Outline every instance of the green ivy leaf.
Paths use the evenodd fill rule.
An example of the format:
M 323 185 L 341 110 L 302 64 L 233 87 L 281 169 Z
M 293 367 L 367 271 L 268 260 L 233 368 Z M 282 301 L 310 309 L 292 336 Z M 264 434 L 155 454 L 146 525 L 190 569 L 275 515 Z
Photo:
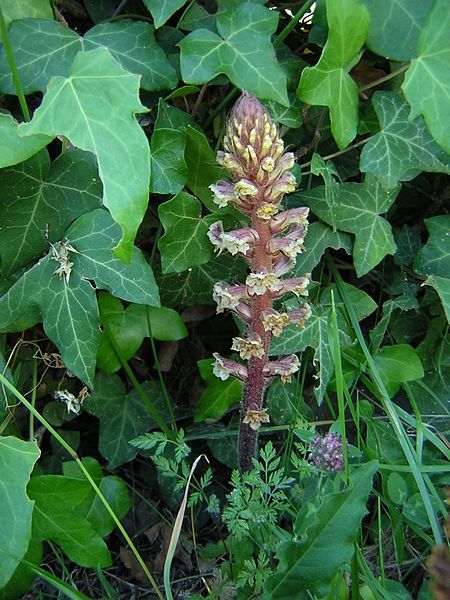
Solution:
M 423 0 L 419 2 L 411 2 L 411 0 L 392 0 L 388 3 L 383 0 L 362 0 L 370 14 L 370 25 L 366 40 L 366 46 L 374 53 L 395 61 L 405 61 L 417 56 L 417 49 L 420 33 L 434 0 Z
M 37 91 L 45 91 L 52 77 L 59 76 L 66 77 L 78 52 L 93 50 L 102 47 L 107 48 L 123 68 L 142 77 L 140 84 L 146 90 L 153 91 L 176 88 L 178 80 L 175 70 L 160 47 L 155 40 L 153 27 L 143 22 L 123 21 L 119 22 L 103 23 L 89 30 L 83 38 L 74 31 L 55 21 L 26 19 L 13 23 L 9 31 L 10 42 L 14 51 L 15 61 L 24 91 L 27 95 Z M 4 93 L 16 94 L 16 89 L 13 82 L 5 50 L 3 47 L 0 51 L 0 91 Z
M 330 108 L 331 130 L 334 138 L 339 148 L 343 149 L 353 140 L 357 133 L 358 117 L 358 89 L 348 72 L 354 65 L 365 39 L 369 24 L 369 15 L 364 5 L 358 0 L 327 0 L 326 4 L 329 29 L 328 38 L 319 61 L 313 68 L 305 68 L 302 73 L 297 93 L 300 99 L 307 104 L 326 106 Z
M 450 13 L 447 0 L 435 0 L 421 33 L 419 41 L 419 54 L 412 62 L 406 74 L 402 88 L 411 107 L 410 118 L 415 119 L 419 114 L 423 115 L 427 126 L 436 141 L 446 152 L 450 154 L 450 142 L 448 138 L 448 112 L 450 92 L 450 39 L 448 34 L 450 27 Z
M 204 264 L 190 268 L 182 273 L 161 275 L 157 278 L 160 286 L 162 301 L 165 306 L 176 307 L 182 305 L 192 305 L 197 304 L 214 305 L 212 295 L 214 284 L 220 280 L 234 281 L 244 278 L 248 267 L 245 262 L 227 254 L 224 254 Z
M 30 18 L 48 19 L 52 20 L 54 18 L 52 8 L 49 0 L 20 0 L 20 3 L 15 0 L 3 0 L 1 8 L 4 19 L 7 25 L 12 21 L 25 18 Z
M 128 492 L 127 484 L 117 476 L 104 476 L 98 461 L 91 457 L 87 457 L 82 460 L 84 465 L 107 500 L 117 517 L 121 519 L 125 516 L 132 504 Z M 113 531 L 115 524 L 110 514 L 97 495 L 94 489 L 89 485 L 88 493 L 83 502 L 74 509 L 77 514 L 88 521 L 97 532 L 104 538 Z M 79 480 L 85 484 L 86 478 L 75 461 L 70 461 L 63 464 L 63 473 L 66 477 Z
M 28 442 L 12 437 L 0 437 L 0 467 L 2 483 L 0 487 L 0 504 L 2 508 L 0 512 L 0 556 L 1 560 L 0 579 L 0 589 L 4 587 L 13 575 L 27 551 L 31 536 L 33 504 L 26 492 L 26 487 L 29 481 L 31 473 L 40 453 L 36 442 Z
M 193 194 L 200 199 L 211 212 L 217 212 L 218 206 L 213 202 L 212 193 L 209 186 L 226 177 L 228 172 L 218 166 L 215 153 L 210 146 L 204 134 L 188 125 L 186 132 L 186 153 L 185 157 L 188 170 L 188 178 L 186 184 Z
M 180 192 L 172 199 L 159 206 L 158 211 L 159 217 L 165 231 L 164 235 L 158 240 L 158 245 L 161 255 L 162 268 L 164 273 L 177 273 L 207 262 L 214 256 L 213 247 L 207 236 L 209 225 L 217 219 L 211 216 L 202 218 L 201 213 L 201 204 L 197 199 L 185 192 Z
M 410 266 L 416 255 L 421 248 L 422 244 L 420 233 L 415 229 L 404 224 L 400 230 L 394 230 L 394 235 L 397 248 L 394 258 L 395 264 L 401 266 Z
M 324 598 L 330 591 L 332 582 L 341 565 L 350 560 L 354 552 L 354 540 L 363 516 L 367 513 L 366 504 L 372 485 L 372 479 L 378 468 L 377 462 L 373 461 L 359 467 L 351 474 L 349 488 L 341 492 L 327 494 L 321 497 L 319 505 L 309 503 L 302 508 L 297 517 L 297 523 L 307 522 L 307 530 L 301 541 L 290 541 L 281 545 L 279 552 L 280 562 L 276 573 L 268 578 L 264 588 L 272 600 L 288 600 L 303 594 L 312 593 Z M 310 517 L 313 511 L 314 517 Z
M 100 453 L 108 462 L 109 468 L 113 469 L 133 459 L 137 454 L 138 450 L 128 442 L 132 439 L 155 427 L 155 423 L 144 407 L 140 398 L 135 391 L 126 394 L 124 385 L 118 376 L 109 374 L 97 373 L 94 384 L 94 392 L 84 402 L 83 407 L 88 413 L 97 417 L 100 421 L 99 448 Z M 149 381 L 142 384 L 143 388 L 151 397 L 153 403 L 165 414 L 163 393 L 158 383 Z
M 129 73 L 120 66 L 105 48 L 76 55 L 69 78 L 53 77 L 41 105 L 34 114 L 32 121 L 19 126 L 20 133 L 26 135 L 42 134 L 55 135 L 66 135 L 75 146 L 92 152 L 96 155 L 104 192 L 103 202 L 122 229 L 122 239 L 114 251 L 122 260 L 130 261 L 134 238 L 147 207 L 150 176 L 150 162 L 148 140 L 135 118 L 135 113 L 147 111 L 138 99 L 139 77 Z
M 107 293 L 103 292 L 98 295 L 101 323 L 106 321 L 120 350 L 122 357 L 126 360 L 130 359 L 139 349 L 145 337 L 150 337 L 148 328 L 147 313 L 150 320 L 151 334 L 154 339 L 165 341 L 174 341 L 179 340 L 187 336 L 187 329 L 179 314 L 174 310 L 164 307 L 157 308 L 136 304 L 132 304 L 125 309 L 119 299 L 115 298 Z M 120 369 L 121 364 L 106 334 L 103 333 L 97 355 L 97 366 L 105 372 L 112 373 Z
M 0 184 L 2 191 L 0 199 L 3 227 L 0 231 L 0 254 L 2 261 L 2 273 L 4 277 L 28 264 L 47 250 L 49 243 L 59 241 L 72 221 L 81 215 L 101 206 L 102 195 L 100 182 L 94 157 L 89 153 L 75 149 L 61 155 L 51 164 L 47 151 L 40 152 L 22 164 L 0 171 Z M 33 140 L 33 136 L 21 140 Z
M 401 383 L 417 380 L 424 376 L 424 371 L 419 357 L 413 348 L 406 344 L 396 344 L 398 345 L 385 346 L 374 356 L 374 360 L 379 370 L 382 379 L 389 393 L 393 395 L 398 391 Z
M 199 423 L 208 420 L 218 420 L 224 415 L 231 406 L 240 402 L 242 397 L 242 383 L 235 378 L 231 377 L 225 381 L 218 379 L 212 372 L 213 367 L 211 359 L 206 359 L 199 362 L 199 369 L 202 377 L 206 383 L 206 387 L 203 391 L 195 410 L 194 422 Z
M 93 279 L 97 287 L 108 290 L 125 300 L 157 305 L 159 301 L 157 288 L 151 270 L 138 248 L 133 249 L 131 263 L 127 265 L 112 255 L 112 248 L 119 236 L 119 228 L 105 210 L 99 209 L 79 218 L 65 234 L 78 253 L 70 252 L 70 258 L 73 265 L 69 283 L 55 274 L 58 265 L 50 253 L 24 274 L 0 299 L 0 332 L 19 331 L 24 317 L 30 314 L 36 323 L 42 317 L 45 332 L 59 349 L 65 365 L 91 388 L 95 368 L 97 351 L 100 340 L 100 333 L 97 302 L 94 288 L 86 279 Z
M 243 3 L 231 9 L 218 13 L 216 22 L 218 34 L 206 29 L 199 29 L 187 35 L 179 44 L 181 51 L 181 69 L 183 80 L 187 83 L 200 84 L 208 82 L 221 73 L 227 75 L 232 83 L 239 88 L 248 90 L 261 99 L 273 100 L 287 106 L 289 105 L 286 88 L 286 76 L 276 60 L 270 37 L 277 30 L 278 14 L 265 7 L 251 3 Z
M 105 542 L 86 519 L 77 514 L 76 509 L 89 495 L 91 486 L 87 480 L 82 481 L 78 479 L 59 475 L 40 475 L 32 478 L 28 486 L 28 493 L 35 503 L 33 518 L 33 538 L 38 539 L 41 543 L 47 540 L 53 541 L 59 545 L 68 557 L 71 560 L 82 566 L 91 567 L 101 566 L 105 567 L 111 565 L 111 557 Z
M 151 14 L 156 28 L 158 28 L 165 24 L 168 19 L 185 4 L 187 0 L 142 0 Z
M 338 321 L 338 329 L 340 348 L 351 346 L 353 334 L 346 321 L 344 307 L 335 285 L 325 287 L 321 294 L 319 304 L 311 306 L 312 314 L 303 327 L 292 325 L 287 326 L 279 337 L 273 339 L 270 348 L 270 356 L 297 353 L 303 351 L 308 347 L 314 348 L 314 355 L 313 362 L 318 365 L 318 374 L 319 384 L 314 390 L 317 401 L 321 403 L 334 369 L 334 363 L 329 338 L 329 320 L 332 308 L 331 297 L 331 290 L 333 290 Z M 345 283 L 347 294 L 350 298 L 358 319 L 361 320 L 372 313 L 376 308 L 376 303 L 365 292 Z M 289 309 L 296 308 L 295 304 L 288 305 Z
M 65 236 L 80 253 L 73 255 L 74 269 L 79 271 L 83 277 L 94 280 L 98 288 L 104 289 L 126 301 L 153 306 L 159 306 L 159 292 L 151 269 L 139 248 L 133 247 L 129 265 L 112 255 L 113 245 L 120 236 L 120 229 L 105 210 L 99 209 L 81 216 L 67 231 Z
M 315 187 L 311 192 L 299 194 L 302 203 L 310 207 L 313 213 L 329 225 L 338 229 L 356 235 L 353 250 L 354 264 L 358 277 L 363 276 L 379 263 L 388 254 L 394 254 L 396 248 L 392 233 L 391 227 L 387 221 L 379 215 L 386 213 L 394 201 L 400 188 L 385 190 L 372 176 L 366 176 L 364 183 L 352 183 L 336 184 L 336 189 L 333 197 L 334 203 L 330 205 L 327 199 L 326 186 Z
M 53 138 L 45 136 L 34 136 L 27 138 L 20 137 L 17 130 L 18 124 L 10 114 L 0 113 L 0 137 L 2 140 L 2 152 L 0 156 L 0 168 L 2 168 L 17 164 L 27 159 L 35 154 L 49 143 Z
M 450 215 L 441 215 L 428 219 L 424 219 L 429 233 L 429 238 L 426 244 L 418 253 L 414 262 L 414 271 L 420 275 L 428 276 L 425 285 L 429 285 L 435 289 L 440 297 L 442 303 L 448 320 L 450 323 L 450 255 L 449 251 L 450 229 Z
M 352 251 L 352 242 L 349 234 L 339 231 L 335 231 L 327 225 L 319 221 L 309 225 L 304 244 L 304 250 L 297 258 L 295 269 L 295 276 L 302 276 L 306 273 L 310 273 L 319 262 L 324 253 L 327 248 L 339 249 L 343 249 L 350 255 Z
M 154 130 L 151 139 L 150 149 L 151 165 L 151 175 L 150 188 L 151 192 L 162 194 L 177 194 L 183 187 L 187 180 L 188 176 L 187 166 L 184 157 L 186 142 L 186 133 L 175 129 L 159 128 Z
M 382 342 L 394 311 L 396 309 L 401 311 L 416 310 L 420 307 L 416 298 L 412 296 L 403 295 L 391 300 L 386 301 L 383 305 L 382 317 L 374 328 L 370 332 L 371 346 L 372 352 L 377 351 Z
M 395 187 L 399 181 L 409 181 L 418 175 L 421 171 L 450 173 L 450 159 L 434 141 L 425 126 L 421 116 L 411 121 L 409 115 L 409 107 L 399 94 L 388 92 L 376 92 L 371 100 L 381 125 L 381 131 L 372 137 L 363 148 L 360 159 L 360 167 L 362 172 L 369 172 L 375 175 L 384 187 L 389 188 Z

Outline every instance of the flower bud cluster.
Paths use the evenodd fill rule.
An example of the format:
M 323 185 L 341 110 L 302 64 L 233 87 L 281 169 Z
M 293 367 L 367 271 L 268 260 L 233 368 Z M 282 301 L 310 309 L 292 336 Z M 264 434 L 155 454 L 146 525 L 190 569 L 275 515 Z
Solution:
M 281 202 L 285 194 L 295 191 L 295 178 L 291 171 L 294 164 L 294 154 L 285 151 L 283 143 L 263 104 L 245 91 L 231 111 L 223 141 L 224 150 L 218 153 L 216 161 L 229 172 L 232 180 L 223 180 L 210 187 L 214 195 L 214 201 L 220 208 L 232 205 L 252 220 L 248 227 L 225 232 L 222 220 L 210 225 L 208 236 L 218 253 L 225 251 L 242 256 L 248 262 L 250 270 L 244 283 L 232 285 L 222 282 L 216 283 L 213 294 L 218 314 L 227 310 L 234 311 L 247 325 L 245 335 L 233 339 L 232 347 L 243 360 L 249 360 L 247 368 L 239 362 L 228 360 L 215 353 L 214 373 L 222 379 L 232 376 L 237 377 L 247 385 L 260 386 L 260 401 L 253 399 L 245 404 L 245 390 L 243 422 L 256 430 L 260 424 L 268 421 L 267 411 L 262 406 L 262 395 L 265 382 L 276 376 L 286 383 L 299 368 L 299 361 L 295 354 L 272 361 L 267 360 L 271 337 L 281 335 L 285 327 L 292 324 L 302 327 L 311 314 L 310 306 L 305 303 L 297 310 L 287 312 L 275 310 L 272 303 L 289 293 L 306 298 L 308 294 L 309 274 L 302 277 L 285 277 L 293 269 L 297 255 L 302 252 L 307 228 L 308 208 L 295 208 L 282 211 Z
M 342 471 L 344 467 L 343 447 L 342 440 L 338 437 L 336 433 L 329 433 L 324 435 L 316 435 L 311 444 L 310 449 L 310 455 L 309 460 L 314 466 L 322 470 L 333 472 Z

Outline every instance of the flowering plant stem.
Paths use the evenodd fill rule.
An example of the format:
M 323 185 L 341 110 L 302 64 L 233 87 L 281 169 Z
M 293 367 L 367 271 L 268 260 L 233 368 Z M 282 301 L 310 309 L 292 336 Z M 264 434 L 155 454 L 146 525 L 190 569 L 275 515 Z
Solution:
M 285 194 L 295 190 L 295 179 L 290 170 L 294 164 L 293 153 L 284 153 L 284 145 L 264 106 L 255 98 L 245 91 L 231 111 L 223 142 L 226 151 L 217 153 L 217 161 L 229 172 L 233 182 L 225 179 L 210 187 L 215 195 L 214 200 L 221 208 L 231 203 L 252 221 L 250 226 L 225 233 L 221 220 L 211 225 L 208 235 L 213 244 L 220 252 L 227 250 L 233 255 L 240 254 L 247 260 L 250 270 L 244 284 L 228 285 L 219 281 L 214 288 L 214 297 L 218 305 L 217 312 L 232 310 L 246 323 L 245 336 L 233 338 L 232 349 L 237 351 L 243 360 L 249 360 L 247 365 L 215 355 L 214 374 L 224 380 L 231 376 L 241 379 L 244 384 L 239 442 L 240 470 L 250 470 L 257 448 L 257 433 L 261 424 L 269 422 L 269 415 L 264 406 L 264 390 L 273 377 L 280 376 L 284 383 L 299 369 L 298 356 L 292 355 L 269 362 L 269 349 L 272 336 L 280 335 L 284 327 L 290 323 L 301 326 L 310 313 L 309 305 L 304 304 L 300 309 L 288 312 L 279 312 L 273 308 L 273 302 L 289 292 L 301 297 L 307 295 L 308 276 L 282 279 L 294 266 L 296 255 L 302 251 L 307 225 L 308 208 L 295 208 L 281 212 L 281 202 Z

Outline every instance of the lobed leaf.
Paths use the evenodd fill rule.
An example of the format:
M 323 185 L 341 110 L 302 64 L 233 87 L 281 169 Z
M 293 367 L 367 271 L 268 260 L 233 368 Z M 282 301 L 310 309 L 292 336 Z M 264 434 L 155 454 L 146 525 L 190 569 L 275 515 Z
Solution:
M 450 143 L 448 139 L 450 91 L 450 38 L 448 34 L 450 27 L 450 13 L 447 0 L 435 0 L 432 8 L 429 13 L 419 39 L 419 50 L 417 58 L 413 59 L 405 77 L 402 88 L 411 108 L 410 118 L 413 119 L 422 114 L 429 130 L 436 141 L 446 152 L 450 154 Z
M 405 61 L 417 56 L 418 43 L 421 31 L 434 0 L 421 0 L 421 2 L 411 2 L 411 0 L 391 0 L 387 2 L 383 0 L 363 0 L 370 16 L 370 24 L 366 39 L 366 46 L 376 54 L 397 61 Z
M 276 30 L 278 22 L 278 14 L 265 7 L 251 3 L 244 3 L 218 13 L 216 21 L 218 34 L 206 29 L 199 29 L 187 35 L 179 44 L 181 51 L 181 71 L 183 80 L 187 83 L 200 84 L 208 82 L 221 73 L 225 74 L 235 86 L 249 91 L 259 98 L 278 102 L 285 106 L 289 105 L 286 87 L 286 76 L 276 60 L 270 38 Z
M 0 577 L 0 589 L 6 585 L 26 554 L 31 537 L 31 529 L 34 504 L 27 493 L 26 489 L 32 471 L 40 453 L 36 442 L 28 442 L 12 437 L 0 437 L 0 467 L 2 484 L 0 488 L 0 504 L 2 508 L 0 512 L 0 556 L 1 560 Z
M 396 248 L 390 224 L 380 215 L 386 213 L 394 201 L 400 188 L 386 190 L 372 176 L 367 176 L 363 183 L 353 183 L 335 184 L 332 204 L 327 196 L 326 186 L 318 187 L 307 193 L 302 193 L 299 197 L 302 203 L 310 207 L 313 213 L 330 226 L 355 235 L 353 250 L 354 264 L 358 277 L 363 276 L 379 263 L 388 254 L 394 254 Z
M 100 182 L 94 157 L 89 153 L 75 149 L 61 155 L 51 164 L 47 151 L 40 152 L 22 164 L 0 171 L 0 184 L 2 191 L 0 202 L 4 226 L 0 231 L 0 255 L 2 262 L 2 275 L 5 277 L 22 267 L 28 265 L 31 261 L 44 253 L 50 242 L 56 242 L 62 239 L 64 233 L 72 221 L 81 215 L 100 206 L 102 194 Z M 22 140 L 34 140 L 33 136 Z
M 419 117 L 413 120 L 409 119 L 409 108 L 400 95 L 392 92 L 376 92 L 371 100 L 379 120 L 381 128 L 380 132 L 376 134 L 365 144 L 360 157 L 360 167 L 362 172 L 369 172 L 376 176 L 383 186 L 387 188 L 395 187 L 399 181 L 409 181 L 418 175 L 421 171 L 450 173 L 450 157 L 436 144 L 426 128 L 423 120 Z
M 147 111 L 138 98 L 139 77 L 124 70 L 105 48 L 76 55 L 68 77 L 54 77 L 49 85 L 41 105 L 36 111 L 31 122 L 21 124 L 18 131 L 25 136 L 39 134 L 67 136 L 75 146 L 92 152 L 96 155 L 100 177 L 103 183 L 103 203 L 110 211 L 113 218 L 122 227 L 122 238 L 114 251 L 123 260 L 130 262 L 134 238 L 147 207 L 150 176 L 150 158 L 147 138 L 135 118 L 135 113 Z
M 353 66 L 360 50 L 363 45 L 369 24 L 369 15 L 365 6 L 358 0 L 326 0 L 327 18 L 329 29 L 328 38 L 319 61 L 315 67 L 303 69 L 297 92 L 299 99 L 308 104 L 315 105 L 328 106 L 330 111 L 331 129 L 334 138 L 339 148 L 343 149 L 353 140 L 357 133 L 358 117 L 358 88 L 347 71 Z
M 69 282 L 55 274 L 58 265 L 50 253 L 22 275 L 18 280 L 0 299 L 0 332 L 17 331 L 30 326 L 42 319 L 45 332 L 58 347 L 66 367 L 92 388 L 97 352 L 100 341 L 99 317 L 95 289 L 86 279 L 93 279 L 98 287 L 109 290 L 125 300 L 140 302 L 155 305 L 159 304 L 158 291 L 150 268 L 137 248 L 133 249 L 131 263 L 127 265 L 112 255 L 112 249 L 119 236 L 119 229 L 105 210 L 99 209 L 81 217 L 66 232 L 70 243 L 79 253 L 71 252 L 69 256 L 73 265 Z
M 94 384 L 94 392 L 86 400 L 83 406 L 88 413 L 97 417 L 100 421 L 99 448 L 100 453 L 108 462 L 109 468 L 113 469 L 131 460 L 136 456 L 138 449 L 129 444 L 131 440 L 155 427 L 155 423 L 143 406 L 142 401 L 135 391 L 126 394 L 124 385 L 117 375 L 97 373 Z M 152 401 L 164 412 L 164 401 L 162 391 L 158 383 L 152 382 L 145 382 L 142 387 L 152 397 Z
M 106 47 L 125 70 L 141 76 L 140 86 L 144 89 L 152 91 L 176 88 L 178 78 L 175 69 L 168 60 L 162 49 L 155 40 L 153 27 L 141 21 L 126 21 L 103 23 L 92 28 L 82 37 L 76 32 L 55 21 L 32 19 L 27 18 L 13 23 L 8 33 L 13 50 L 18 72 L 24 92 L 28 94 L 38 91 L 45 91 L 52 77 L 69 75 L 71 67 L 78 53 Z M 16 94 L 16 90 L 9 67 L 5 50 L 3 47 L 0 51 L 0 92 Z
M 158 240 L 158 247 L 160 251 L 163 273 L 177 273 L 207 262 L 214 256 L 213 247 L 207 236 L 209 226 L 216 218 L 201 217 L 201 204 L 197 199 L 185 192 L 180 192 L 172 199 L 159 206 L 158 214 L 165 231 L 164 235 Z
M 26 138 L 20 137 L 17 130 L 18 124 L 10 114 L 0 113 L 0 137 L 2 140 L 2 153 L 0 156 L 0 168 L 8 167 L 19 163 L 26 160 L 35 154 L 49 143 L 53 139 L 50 137 L 39 135 Z

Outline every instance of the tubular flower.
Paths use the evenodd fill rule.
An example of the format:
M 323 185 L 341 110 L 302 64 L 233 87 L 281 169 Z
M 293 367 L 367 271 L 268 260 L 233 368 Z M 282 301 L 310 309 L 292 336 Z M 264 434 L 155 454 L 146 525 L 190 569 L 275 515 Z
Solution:
M 223 231 L 223 222 L 219 221 L 209 226 L 208 236 L 212 244 L 219 250 L 219 254 L 225 250 L 229 251 L 233 256 L 239 253 L 246 255 L 253 244 L 259 240 L 258 233 L 253 229 L 249 228 L 245 228 L 228 232 Z
M 260 409 L 262 410 L 254 409 L 255 410 L 249 409 L 245 414 L 242 422 L 249 425 L 252 430 L 256 431 L 260 428 L 261 424 L 270 422 L 270 418 L 267 409 Z
M 283 383 L 290 382 L 292 375 L 299 370 L 299 359 L 295 354 L 284 357 L 277 361 L 273 361 L 267 362 L 264 368 L 264 373 L 266 377 L 280 376 L 280 378 Z
M 296 227 L 284 237 L 274 237 L 269 241 L 268 246 L 269 251 L 274 254 L 281 252 L 287 256 L 287 257 L 295 259 L 297 255 L 302 252 L 304 247 L 303 244 L 305 233 L 305 229 L 302 227 Z
M 232 349 L 237 351 L 242 359 L 249 361 L 247 367 L 215 355 L 214 373 L 223 380 L 231 374 L 244 380 L 240 436 L 240 470 L 250 469 L 256 449 L 256 432 L 262 423 L 269 422 L 269 415 L 264 407 L 264 390 L 270 378 L 279 376 L 283 382 L 288 381 L 299 368 L 298 359 L 294 354 L 272 362 L 267 359 L 270 342 L 273 336 L 279 336 L 288 324 L 303 325 L 311 312 L 307 304 L 291 312 L 278 312 L 273 307 L 273 301 L 286 293 L 307 296 L 308 276 L 283 279 L 294 269 L 296 255 L 302 251 L 307 228 L 308 208 L 295 208 L 282 211 L 283 196 L 295 190 L 295 178 L 291 171 L 294 164 L 294 154 L 285 150 L 283 141 L 263 105 L 253 96 L 244 92 L 232 109 L 227 121 L 223 144 L 224 150 L 218 153 L 217 160 L 229 173 L 233 181 L 221 181 L 211 188 L 215 196 L 214 201 L 222 207 L 232 204 L 252 221 L 250 226 L 226 233 L 220 221 L 209 228 L 208 237 L 219 252 L 226 250 L 233 255 L 242 254 L 250 267 L 244 285 L 228 285 L 218 282 L 213 288 L 218 313 L 228 309 L 233 310 L 247 325 L 246 336 L 233 338 Z
M 288 314 L 284 312 L 281 313 L 271 308 L 262 313 L 262 318 L 263 326 L 265 331 L 270 331 L 273 335 L 277 337 L 281 335 L 284 327 L 289 324 L 290 320 Z
M 248 288 L 244 285 L 228 286 L 221 282 L 217 282 L 214 286 L 213 293 L 213 298 L 217 305 L 217 313 L 221 313 L 226 309 L 235 310 L 241 300 L 248 298 Z
M 254 273 L 250 273 L 245 280 L 248 287 L 249 296 L 258 295 L 262 295 L 269 291 L 272 292 L 279 292 L 283 288 L 283 284 L 274 273 L 268 273 L 264 271 Z
M 303 304 L 302 308 L 289 312 L 288 315 L 289 323 L 299 325 L 300 327 L 304 327 L 305 321 L 311 317 L 311 308 L 309 304 Z
M 244 382 L 247 378 L 247 368 L 243 365 L 235 361 L 228 359 L 224 358 L 217 353 L 213 353 L 213 357 L 215 358 L 215 362 L 213 367 L 213 371 L 214 375 L 222 380 L 227 380 L 230 376 L 235 377 Z
M 293 292 L 298 298 L 298 296 L 308 296 L 308 292 L 307 287 L 309 284 L 309 273 L 303 277 L 299 277 L 288 279 L 282 281 L 283 285 L 283 293 Z
M 232 349 L 238 351 L 242 359 L 246 360 L 253 357 L 260 358 L 264 358 L 265 350 L 261 338 L 258 334 L 253 334 L 245 339 L 246 338 L 237 337 L 233 338 Z

